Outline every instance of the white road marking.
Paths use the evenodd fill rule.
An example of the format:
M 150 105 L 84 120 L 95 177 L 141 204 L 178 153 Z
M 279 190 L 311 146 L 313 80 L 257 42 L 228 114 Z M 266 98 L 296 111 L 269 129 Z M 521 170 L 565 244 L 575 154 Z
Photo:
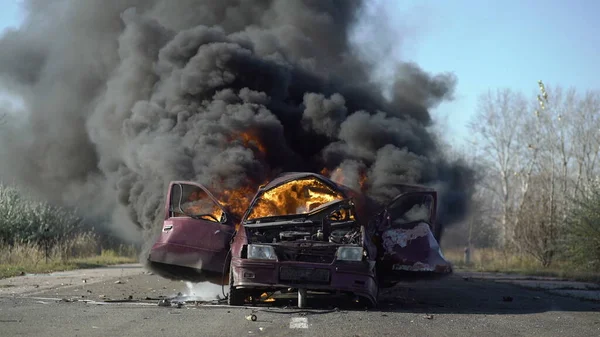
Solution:
M 292 319 L 291 317 L 290 326 L 289 324 L 290 329 L 307 329 L 308 327 L 308 322 L 307 318 L 303 317 L 293 317 Z

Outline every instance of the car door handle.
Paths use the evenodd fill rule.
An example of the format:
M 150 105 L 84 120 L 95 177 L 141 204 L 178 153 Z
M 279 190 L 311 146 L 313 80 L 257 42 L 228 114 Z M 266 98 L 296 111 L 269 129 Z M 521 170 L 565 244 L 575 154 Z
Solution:
M 163 228 L 163 232 L 167 232 L 171 230 L 172 230 L 173 226 L 174 225 L 165 225 Z
M 219 229 L 215 231 L 214 234 L 215 235 L 216 235 L 222 231 Z

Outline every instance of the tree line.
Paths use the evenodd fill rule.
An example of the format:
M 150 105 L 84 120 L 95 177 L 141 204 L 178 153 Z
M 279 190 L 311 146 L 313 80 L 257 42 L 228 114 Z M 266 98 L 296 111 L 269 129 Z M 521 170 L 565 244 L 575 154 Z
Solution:
M 506 88 L 490 90 L 479 97 L 476 112 L 469 124 L 470 135 L 468 150 L 461 153 L 475 169 L 478 176 L 470 214 L 460 227 L 466 238 L 466 245 L 484 247 L 496 247 L 508 252 L 531 255 L 543 266 L 550 266 L 558 259 L 567 260 L 585 268 L 600 269 L 600 91 L 594 90 L 579 92 L 575 89 L 565 89 L 559 86 L 549 87 L 538 81 L 539 92 L 530 99 L 523 93 Z

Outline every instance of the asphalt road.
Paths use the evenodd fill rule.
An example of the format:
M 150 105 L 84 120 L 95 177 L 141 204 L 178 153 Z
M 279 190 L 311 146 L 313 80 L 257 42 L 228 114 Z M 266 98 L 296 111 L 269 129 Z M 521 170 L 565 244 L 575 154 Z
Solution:
M 147 273 L 139 266 L 121 266 L 110 268 L 68 272 L 49 275 L 29 275 L 0 281 L 0 336 L 288 336 L 506 336 L 600 336 L 600 302 L 557 295 L 544 290 L 532 290 L 507 282 L 501 282 L 488 275 L 483 280 L 458 274 L 442 280 L 413 282 L 400 285 L 383 292 L 380 309 L 368 311 L 343 298 L 317 296 L 309 299 L 310 308 L 301 310 L 293 307 L 294 297 L 281 296 L 273 302 L 261 304 L 257 307 L 239 308 L 199 300 L 215 297 L 220 291 L 220 287 L 201 285 L 189 290 L 184 282 L 172 282 Z M 180 308 L 172 302 L 170 306 L 158 306 L 159 299 L 174 297 L 183 302 Z M 246 319 L 252 314 L 256 315 L 256 321 Z

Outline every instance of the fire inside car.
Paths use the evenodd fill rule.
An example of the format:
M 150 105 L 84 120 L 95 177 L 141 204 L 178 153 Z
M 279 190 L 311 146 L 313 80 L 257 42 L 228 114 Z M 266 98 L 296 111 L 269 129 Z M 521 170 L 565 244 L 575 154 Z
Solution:
M 318 179 L 307 179 L 293 180 L 259 194 L 250 208 L 248 215 L 243 223 L 250 234 L 250 243 L 277 243 L 302 240 L 307 241 L 342 243 L 359 243 L 360 226 L 356 223 L 353 205 L 350 201 L 345 202 L 344 195 L 334 190 Z M 304 218 L 310 214 L 310 219 Z M 320 221 L 314 221 L 315 216 Z
M 242 222 L 243 233 L 234 240 L 232 252 L 229 303 L 235 305 L 243 304 L 247 296 L 263 291 L 292 288 L 298 288 L 299 306 L 304 299 L 306 290 L 341 291 L 358 296 L 370 303 L 375 303 L 377 291 L 374 269 L 374 262 L 363 237 L 364 229 L 358 221 L 354 203 L 341 188 L 326 178 L 308 174 L 297 176 L 291 175 L 277 179 L 258 192 Z
M 192 182 L 172 182 L 169 189 L 162 231 L 151 250 L 148 259 L 151 266 L 159 274 L 166 277 L 194 281 L 208 281 L 229 286 L 228 302 L 232 305 L 243 305 L 263 294 L 293 289 L 298 292 L 298 306 L 305 306 L 308 291 L 346 294 L 371 306 L 376 305 L 380 287 L 387 286 L 405 277 L 406 273 L 445 275 L 451 273 L 451 266 L 442 255 L 438 243 L 440 226 L 435 223 L 437 195 L 433 190 L 410 186 L 388 204 L 378 206 L 376 211 L 365 211 L 365 196 L 324 176 L 313 173 L 290 173 L 279 176 L 258 190 L 239 221 L 237 216 L 203 186 Z

